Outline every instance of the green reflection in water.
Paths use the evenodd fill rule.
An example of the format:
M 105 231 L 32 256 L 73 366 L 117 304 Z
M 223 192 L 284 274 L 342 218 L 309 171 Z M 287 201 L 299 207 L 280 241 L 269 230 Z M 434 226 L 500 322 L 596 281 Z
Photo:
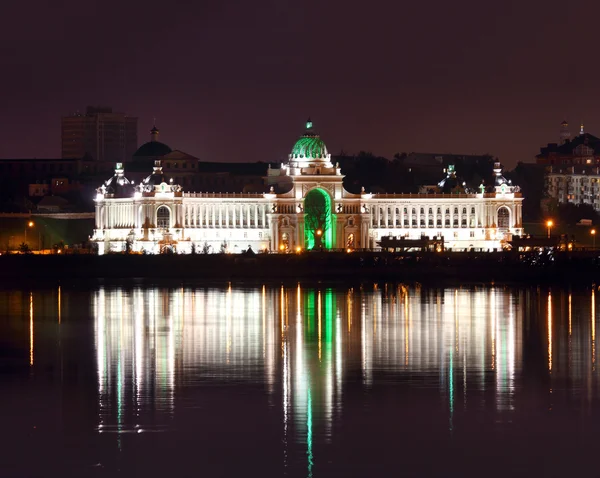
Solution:
M 306 318 L 306 326 L 309 337 L 312 337 L 315 331 L 315 291 L 311 290 L 306 293 L 305 298 L 305 311 L 304 315 Z
M 326 289 L 324 296 L 324 309 L 325 331 L 325 342 L 327 345 L 327 350 L 331 350 L 332 346 L 333 338 L 333 324 L 334 320 L 333 299 L 333 294 L 331 289 Z

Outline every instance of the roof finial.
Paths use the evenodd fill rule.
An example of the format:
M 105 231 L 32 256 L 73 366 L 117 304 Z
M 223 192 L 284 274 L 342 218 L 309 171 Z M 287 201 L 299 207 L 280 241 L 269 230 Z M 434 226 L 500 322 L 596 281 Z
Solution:
M 158 141 L 158 139 L 159 131 L 155 124 L 156 122 L 154 117 L 154 125 L 150 132 L 151 132 L 151 142 L 153 142 Z
M 584 126 L 583 122 L 581 122 L 580 129 L 580 135 L 583 135 L 584 133 Z
M 306 128 L 307 130 L 312 128 L 312 122 L 310 117 L 308 117 L 308 119 L 306 123 Z

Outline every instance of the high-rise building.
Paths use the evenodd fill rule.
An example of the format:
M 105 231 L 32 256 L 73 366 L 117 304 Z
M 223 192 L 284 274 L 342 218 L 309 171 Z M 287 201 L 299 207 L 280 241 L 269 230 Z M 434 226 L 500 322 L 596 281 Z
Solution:
M 61 132 L 62 136 L 62 158 L 82 158 L 86 156 L 98 161 L 122 162 L 130 160 L 137 148 L 137 118 L 128 116 L 123 113 L 116 113 L 107 107 L 94 107 L 88 106 L 85 113 L 76 113 L 62 118 Z

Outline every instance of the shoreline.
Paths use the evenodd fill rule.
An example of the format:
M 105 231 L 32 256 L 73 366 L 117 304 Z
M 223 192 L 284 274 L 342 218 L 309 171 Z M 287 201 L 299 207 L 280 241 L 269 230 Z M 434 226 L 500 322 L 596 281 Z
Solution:
M 558 252 L 551 256 L 541 256 L 537 253 L 497 252 L 489 253 L 428 253 L 395 255 L 382 252 L 362 252 L 350 253 L 334 252 L 291 254 L 259 254 L 252 256 L 223 254 L 169 255 L 131 255 L 119 254 L 98 256 L 89 254 L 45 255 L 0 255 L 0 284 L 63 281 L 69 282 L 92 281 L 117 282 L 121 280 L 150 282 L 155 281 L 179 281 L 200 284 L 232 282 L 249 284 L 313 282 L 317 283 L 402 282 L 460 284 L 554 284 L 559 285 L 600 283 L 600 263 L 599 252 L 587 251 L 583 252 Z

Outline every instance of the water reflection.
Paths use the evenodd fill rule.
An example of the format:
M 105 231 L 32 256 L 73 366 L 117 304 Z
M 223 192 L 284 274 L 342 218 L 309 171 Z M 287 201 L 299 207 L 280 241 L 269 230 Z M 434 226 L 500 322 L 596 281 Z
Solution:
M 305 445 L 307 473 L 311 475 L 314 462 L 314 433 L 327 442 L 331 440 L 333 422 L 342 416 L 344 385 L 358 370 L 367 389 L 386 377 L 423 377 L 416 387 L 429 387 L 435 382 L 447 406 L 449 429 L 453 429 L 456 406 L 468 409 L 468 390 L 482 391 L 493 385 L 496 410 L 514 410 L 515 378 L 522 366 L 524 295 L 493 288 L 432 290 L 393 285 L 367 290 L 304 289 L 299 284 L 296 288 L 218 289 L 98 289 L 92 298 L 97 359 L 98 401 L 98 428 L 99 432 L 140 433 L 167 427 L 178 405 L 177 395 L 187 386 L 211 383 L 262 383 L 268 395 L 281 395 L 282 431 L 285 445 L 291 440 Z M 552 370 L 552 301 L 548 294 L 548 369 Z M 287 447 L 284 451 L 284 463 L 290 459 Z
M 411 412 L 422 421 L 431 415 L 428 431 L 437 440 L 454 440 L 476 421 L 489 419 L 487 430 L 515 423 L 527 424 L 542 411 L 555 419 L 577 411 L 591 420 L 593 407 L 598 405 L 600 385 L 596 368 L 596 290 L 583 291 L 486 287 L 435 289 L 385 283 L 361 288 L 295 287 L 149 288 L 101 288 L 76 292 L 65 287 L 51 290 L 0 291 L 0 340 L 4 350 L 19 350 L 18 360 L 29 380 L 45 381 L 48 376 L 66 388 L 59 409 L 68 418 L 79 393 L 86 393 L 80 400 L 93 422 L 88 428 L 95 438 L 126 455 L 128 439 L 142 447 L 147 433 L 177 434 L 186 420 L 204 422 L 209 415 L 219 415 L 212 425 L 232 414 L 231 408 L 203 400 L 215 390 L 218 402 L 232 398 L 228 405 L 242 409 L 244 414 L 257 414 L 256 422 L 275 422 L 277 462 L 289 475 L 322 476 L 334 450 L 361 440 L 365 450 L 389 421 L 402 417 L 395 425 L 418 434 L 422 423 L 410 424 Z M 375 434 L 369 435 L 365 423 L 379 419 Z M 93 329 L 89 328 L 88 311 L 93 317 Z

